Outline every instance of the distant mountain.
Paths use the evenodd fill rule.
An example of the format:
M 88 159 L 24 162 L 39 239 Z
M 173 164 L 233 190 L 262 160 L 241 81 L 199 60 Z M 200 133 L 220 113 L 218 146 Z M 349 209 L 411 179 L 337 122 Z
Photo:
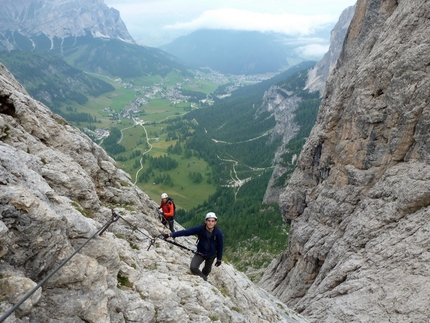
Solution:
M 356 4 L 345 9 L 342 13 L 338 21 L 331 32 L 330 42 L 330 46 L 328 51 L 312 70 L 310 70 L 306 86 L 306 89 L 312 92 L 319 91 L 322 97 L 326 81 L 330 72 L 334 68 L 340 54 L 347 31 L 355 11 Z
M 196 31 L 186 36 L 179 37 L 174 41 L 166 45 L 159 47 L 173 55 L 189 66 L 194 67 L 209 67 L 220 72 L 227 74 L 261 74 L 269 72 L 278 72 L 294 65 L 305 59 L 299 55 L 296 48 L 305 44 L 299 44 L 296 38 L 274 33 L 263 33 L 254 31 L 212 30 L 205 29 Z
M 159 75 L 164 76 L 174 69 L 181 71 L 186 75 L 191 76 L 191 74 L 175 57 L 160 49 L 137 45 L 128 43 L 118 40 L 112 40 L 95 39 L 88 45 L 79 47 L 63 53 L 63 55 L 68 62 L 75 67 L 83 70 L 125 78 L 136 77 L 150 75 Z
M 97 96 L 103 93 L 115 90 L 113 86 L 101 80 L 91 76 L 69 65 L 62 60 L 56 57 L 35 52 L 15 51 L 8 52 L 6 51 L 0 52 L 0 61 L 13 73 L 17 80 L 21 82 L 29 93 L 35 98 L 47 105 L 56 112 L 62 114 L 57 109 L 61 103 L 69 104 L 73 101 L 84 105 L 88 100 L 87 96 Z
M 18 0 L 14 1 L 6 0 L 0 0 L 0 50 L 9 51 L 13 50 L 32 51 L 46 53 L 63 58 L 71 65 L 82 70 L 124 78 L 158 74 L 163 76 L 174 69 L 178 69 L 186 73 L 186 68 L 173 57 L 159 49 L 137 45 L 130 35 L 117 10 L 107 7 L 101 0 Z M 23 79 L 19 80 L 24 83 Z
M 7 50 L 14 49 L 48 51 L 62 51 L 66 48 L 89 42 L 94 38 L 117 39 L 130 43 L 134 42 L 121 18 L 118 11 L 105 5 L 103 1 L 93 0 L 0 0 L 0 42 L 0 49 Z
M 279 202 L 279 197 L 295 167 L 295 163 L 306 138 L 307 138 L 316 116 L 310 117 L 302 111 L 291 120 L 284 112 L 289 110 L 295 111 L 304 105 L 307 105 L 306 110 L 317 102 L 312 98 L 311 94 L 316 94 L 321 98 L 323 94 L 328 76 L 335 65 L 339 56 L 349 26 L 355 11 L 355 5 L 345 9 L 331 32 L 330 46 L 329 50 L 319 62 L 312 68 L 308 70 L 308 74 L 302 91 L 292 95 L 288 85 L 282 84 L 278 84 L 267 91 L 265 94 L 262 106 L 262 110 L 274 111 L 274 114 L 278 116 L 277 121 L 277 126 L 279 133 L 283 133 L 283 145 L 280 145 L 275 155 L 276 164 L 264 197 L 264 202 L 273 201 Z M 305 93 L 308 93 L 307 97 L 312 99 L 305 103 L 303 98 Z

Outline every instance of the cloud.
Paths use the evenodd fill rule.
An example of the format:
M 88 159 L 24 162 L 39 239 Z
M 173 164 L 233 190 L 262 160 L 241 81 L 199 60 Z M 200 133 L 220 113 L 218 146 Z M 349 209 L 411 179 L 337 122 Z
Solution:
M 354 4 L 356 0 L 269 0 L 261 1 L 239 0 L 103 0 L 107 5 L 115 8 L 120 11 L 121 16 L 133 38 L 139 43 L 149 46 L 159 46 L 170 42 L 179 37 L 190 33 L 200 28 L 213 29 L 229 29 L 250 31 L 273 32 L 281 33 L 294 37 L 309 37 L 316 30 L 315 37 L 323 29 L 330 29 L 337 21 L 341 12 L 347 7 Z
M 321 57 L 328 52 L 329 48 L 329 45 L 314 44 L 310 44 L 308 45 L 299 47 L 295 49 L 295 52 L 301 56 L 310 59 L 320 58 Z
M 165 26 L 164 28 L 170 30 L 184 30 L 191 31 L 199 29 L 227 29 L 282 33 L 287 35 L 304 36 L 313 34 L 316 30 L 321 28 L 326 25 L 335 23 L 336 19 L 328 15 L 315 15 L 311 16 L 294 14 L 276 14 L 262 13 L 245 10 L 234 9 L 230 8 L 224 8 L 222 9 L 205 11 L 198 17 L 188 22 L 182 23 L 177 23 Z

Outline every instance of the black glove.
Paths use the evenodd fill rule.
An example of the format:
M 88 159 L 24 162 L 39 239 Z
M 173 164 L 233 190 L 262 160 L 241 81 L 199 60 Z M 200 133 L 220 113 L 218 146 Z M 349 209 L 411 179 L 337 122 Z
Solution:
M 163 236 L 164 239 L 166 239 L 170 236 L 168 235 L 170 234 L 164 233 L 160 235 Z
M 221 260 L 217 260 L 215 264 L 216 267 L 219 267 L 221 265 L 222 261 Z

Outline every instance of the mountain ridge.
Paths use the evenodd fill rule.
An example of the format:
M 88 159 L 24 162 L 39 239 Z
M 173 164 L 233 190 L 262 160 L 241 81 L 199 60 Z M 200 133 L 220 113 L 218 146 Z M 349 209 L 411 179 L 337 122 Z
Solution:
M 56 56 L 67 61 L 70 65 L 81 70 L 96 73 L 105 73 L 106 75 L 124 78 L 158 74 L 165 76 L 169 71 L 176 69 L 188 74 L 187 69 L 172 56 L 160 49 L 137 45 L 130 35 L 117 10 L 109 7 L 101 0 L 39 0 L 11 2 L 7 0 L 0 0 L 0 6 L 5 9 L 0 12 L 0 50 L 6 51 L 19 50 L 27 52 L 37 52 Z
M 26 1 L 16 1 L 0 0 L 1 11 L 0 16 L 0 49 L 6 50 L 15 49 L 40 50 L 51 50 L 55 48 L 61 53 L 63 46 L 76 43 L 81 39 L 85 39 L 89 36 L 96 38 L 118 39 L 130 43 L 135 43 L 120 17 L 119 11 L 113 8 L 109 8 L 101 0 L 79 0 L 73 1 L 41 0 L 35 0 L 30 3 Z
M 275 168 L 268 184 L 264 198 L 264 202 L 274 201 L 279 202 L 279 197 L 286 184 L 288 183 L 288 179 L 297 162 L 298 153 L 293 146 L 298 145 L 292 141 L 296 139 L 297 135 L 301 130 L 301 127 L 295 122 L 295 118 L 290 115 L 285 116 L 285 111 L 291 111 L 292 116 L 302 101 L 301 97 L 297 95 L 291 96 L 291 93 L 286 92 L 279 86 L 275 86 L 267 91 L 264 96 L 261 108 L 262 111 L 267 110 L 273 111 L 279 121 L 277 123 L 278 132 L 283 134 L 282 144 L 279 147 L 275 155 Z M 329 50 L 320 61 L 318 61 L 314 67 L 310 69 L 306 78 L 306 84 L 303 88 L 304 92 L 312 93 L 317 92 L 322 97 L 327 79 L 329 74 L 334 68 L 340 54 L 344 40 L 355 10 L 355 5 L 345 9 L 331 32 L 331 38 Z
M 180 37 L 168 44 L 159 47 L 175 56 L 190 67 L 197 68 L 207 67 L 225 74 L 261 74 L 279 72 L 288 68 L 304 60 L 308 60 L 298 54 L 296 50 L 299 46 L 296 39 L 281 34 L 273 33 L 265 33 L 254 31 L 222 30 L 210 29 L 200 29 L 188 35 Z M 294 44 L 288 43 L 294 41 Z
M 10 70 L 32 96 L 50 107 L 55 112 L 59 113 L 59 107 L 65 104 L 67 105 L 73 102 L 84 104 L 88 101 L 87 96 L 96 97 L 104 93 L 115 90 L 113 86 L 103 81 L 72 67 L 62 60 L 54 56 L 46 55 L 36 52 L 26 52 L 15 50 L 8 52 L 0 52 L 0 60 L 9 67 Z

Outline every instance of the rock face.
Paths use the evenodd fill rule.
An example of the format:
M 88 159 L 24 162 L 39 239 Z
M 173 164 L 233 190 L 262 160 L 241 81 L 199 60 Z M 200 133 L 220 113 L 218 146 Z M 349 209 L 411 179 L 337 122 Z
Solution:
M 297 108 L 301 98 L 277 86 L 272 86 L 264 95 L 262 105 L 259 111 L 267 111 L 274 114 L 276 125 L 272 132 L 272 138 L 276 138 L 278 136 L 282 137 L 282 142 L 275 154 L 275 161 L 277 164 L 274 169 L 266 189 L 265 194 L 263 199 L 265 203 L 273 201 L 278 202 L 279 197 L 282 187 L 276 187 L 274 184 L 277 178 L 279 178 L 289 168 L 281 166 L 279 162 L 282 160 L 282 154 L 286 152 L 285 145 L 292 139 L 299 129 L 299 126 L 294 121 L 294 113 Z
M 85 42 L 85 38 L 95 37 L 100 38 L 117 39 L 131 43 L 135 43 L 121 19 L 119 13 L 116 9 L 107 7 L 102 0 L 17 0 L 13 1 L 7 0 L 0 0 L 0 5 L 2 9 L 0 13 L 0 49 L 5 50 L 19 49 L 24 50 L 51 50 L 55 48 L 67 50 L 73 45 L 80 42 Z
M 347 31 L 355 11 L 355 5 L 344 10 L 335 26 L 331 32 L 330 44 L 329 51 L 324 56 L 316 65 L 314 68 L 309 71 L 307 83 L 305 88 L 311 92 L 319 91 L 322 96 L 329 73 L 334 68 L 340 54 Z
M 405 322 L 424 323 L 429 321 L 430 277 L 430 245 L 428 240 L 430 229 L 430 73 L 430 2 L 425 0 L 398 1 L 392 0 L 359 0 L 337 65 L 328 79 L 317 122 L 300 156 L 297 167 L 286 189 L 280 196 L 284 220 L 292 220 L 292 225 L 288 250 L 268 268 L 260 284 L 313 322 Z
M 114 161 L 85 135 L 28 95 L 25 90 L 0 63 L 0 321 L 10 308 L 79 248 L 79 252 L 73 257 L 24 303 L 6 319 L 6 323 L 43 322 L 214 322 L 277 322 L 304 323 L 309 321 L 287 308 L 284 304 L 256 285 L 227 263 L 213 269 L 208 282 L 190 274 L 189 265 L 192 253 L 159 239 L 151 246 L 152 238 L 167 230 L 160 224 L 156 211 L 158 204 L 133 185 L 128 175 L 116 167 Z M 112 219 L 111 208 L 122 216 L 101 235 L 93 235 Z M 175 240 L 193 250 L 195 238 L 189 237 Z
M 267 111 L 274 114 L 276 122 L 276 126 L 271 136 L 282 136 L 282 143 L 276 152 L 274 160 L 276 164 L 264 196 L 264 202 L 270 202 L 272 201 L 279 202 L 279 197 L 283 188 L 275 185 L 276 180 L 288 171 L 288 167 L 281 166 L 282 155 L 286 152 L 285 146 L 294 136 L 300 128 L 294 121 L 295 112 L 301 100 L 299 96 L 288 92 L 277 86 L 272 86 L 264 95 L 262 104 L 259 111 Z M 333 69 L 341 51 L 343 42 L 354 12 L 356 6 L 351 6 L 343 11 L 337 23 L 331 33 L 330 47 L 328 52 L 324 56 L 308 73 L 305 90 L 312 92 L 318 91 L 322 93 L 330 71 Z

